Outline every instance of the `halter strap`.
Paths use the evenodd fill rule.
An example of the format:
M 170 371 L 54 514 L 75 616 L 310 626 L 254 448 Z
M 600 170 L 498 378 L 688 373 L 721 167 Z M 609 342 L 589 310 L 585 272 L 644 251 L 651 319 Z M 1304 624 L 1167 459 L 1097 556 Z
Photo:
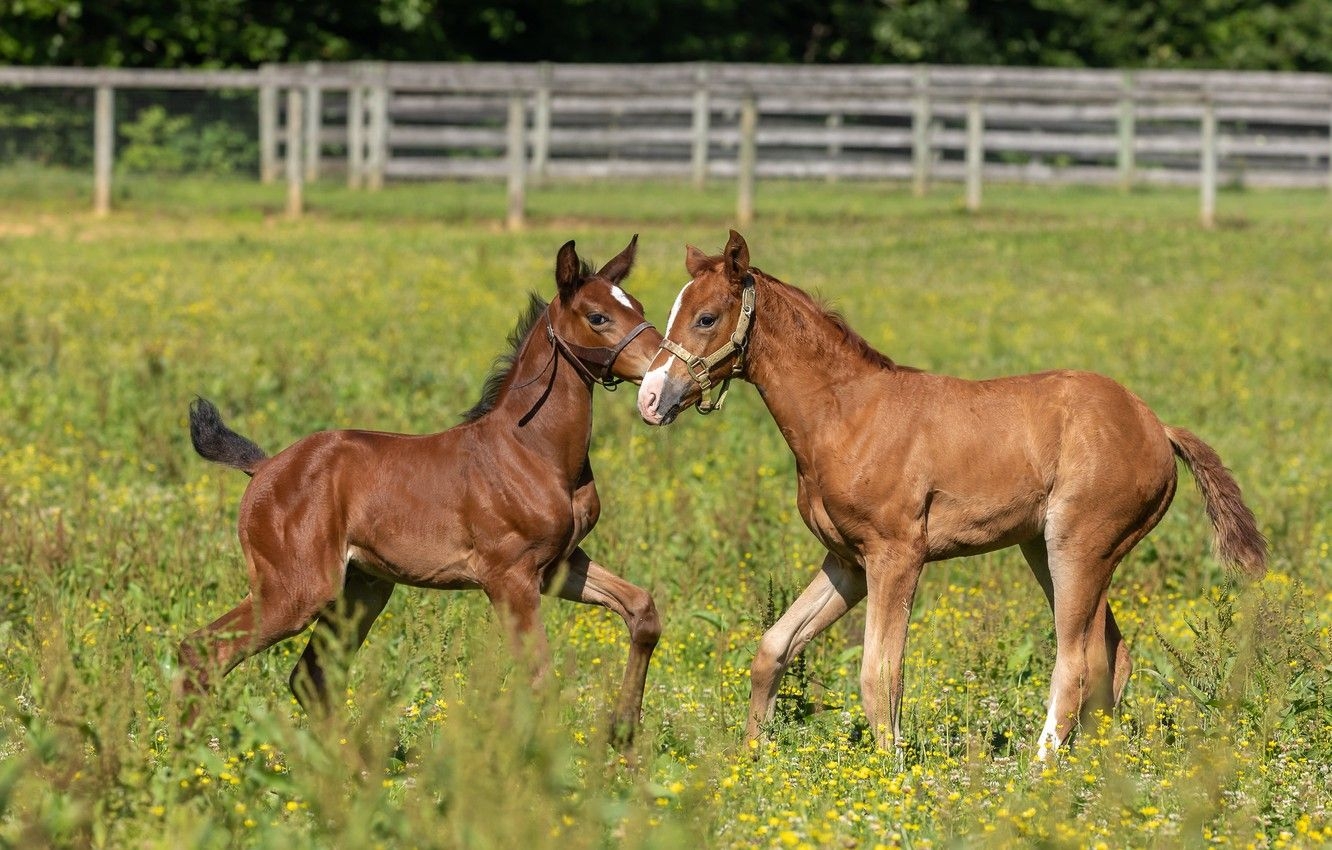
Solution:
M 756 286 L 752 274 L 746 273 L 742 281 L 742 302 L 735 329 L 726 343 L 707 357 L 695 355 L 667 337 L 663 337 L 661 348 L 680 358 L 691 378 L 700 385 L 701 394 L 696 406 L 700 414 L 707 414 L 722 408 L 731 380 L 743 374 L 749 332 L 755 309 Z M 722 381 L 715 399 L 708 400 L 707 392 L 713 386 L 710 370 L 734 354 L 738 354 L 731 370 Z
M 611 367 L 624 348 L 652 324 L 646 320 L 634 328 L 613 347 L 601 347 L 591 348 L 569 343 L 556 333 L 551 322 L 548 306 L 545 312 L 546 336 L 551 345 L 550 357 L 536 375 L 514 389 L 520 389 L 534 383 L 554 365 L 558 356 L 562 353 L 584 379 L 592 383 L 599 383 L 609 391 L 614 391 L 622 380 L 611 374 Z M 518 422 L 520 427 L 525 426 L 543 405 L 554 384 L 555 372 L 552 368 L 547 388 L 534 405 Z M 584 362 L 585 357 L 595 365 L 601 367 L 601 376 L 594 374 Z
M 645 320 L 631 330 L 614 346 L 587 347 L 566 341 L 554 331 L 548 311 L 546 315 L 547 334 L 548 340 L 572 363 L 582 376 L 591 382 L 600 384 L 609 391 L 614 391 L 623 380 L 613 375 L 611 371 L 614 363 L 622 351 L 639 335 L 653 325 Z M 599 370 L 595 372 L 589 368 L 589 364 Z

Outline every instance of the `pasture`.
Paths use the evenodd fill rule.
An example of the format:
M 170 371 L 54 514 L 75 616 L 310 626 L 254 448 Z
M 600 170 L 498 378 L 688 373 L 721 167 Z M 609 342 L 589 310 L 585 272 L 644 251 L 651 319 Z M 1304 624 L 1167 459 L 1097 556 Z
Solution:
M 396 187 L 374 195 L 312 186 L 305 220 L 282 220 L 280 190 L 239 183 L 127 180 L 111 219 L 90 218 L 83 175 L 0 171 L 0 648 L 0 847 L 577 847 L 1316 846 L 1332 842 L 1332 210 L 1325 192 L 1222 193 L 1218 229 L 1198 228 L 1194 192 L 992 188 L 979 215 L 963 214 L 955 188 L 917 199 L 895 185 L 762 184 L 748 240 L 756 267 L 826 297 L 874 345 L 901 363 L 973 378 L 1072 366 L 1122 381 L 1169 423 L 1192 429 L 1215 447 L 1235 474 L 1271 545 L 1271 573 L 1255 585 L 1231 583 L 1210 554 L 1211 530 L 1186 470 L 1168 516 L 1117 572 L 1111 597 L 1137 666 L 1122 706 L 1045 767 L 1033 760 L 1053 658 L 1053 619 L 1017 550 L 928 566 L 909 632 L 901 755 L 874 751 L 857 704 L 861 610 L 834 626 L 787 675 L 770 739 L 753 753 L 742 745 L 750 659 L 762 630 L 814 573 L 823 553 L 796 514 L 793 460 L 752 386 L 735 385 L 723 413 L 654 431 L 638 421 L 632 390 L 597 394 L 592 454 L 604 512 L 585 545 L 591 556 L 654 593 L 666 629 L 649 673 L 642 730 L 623 757 L 607 747 L 607 725 L 628 645 L 622 621 L 608 612 L 548 600 L 542 608 L 556 662 L 553 687 L 532 695 L 482 595 L 399 589 L 352 665 L 341 718 L 312 725 L 286 689 L 302 638 L 248 661 L 222 682 L 193 729 L 180 729 L 169 694 L 177 642 L 236 603 L 246 590 L 234 519 L 246 476 L 201 461 L 189 447 L 185 413 L 195 393 L 214 399 L 231 425 L 272 453 L 313 430 L 345 426 L 420 433 L 447 428 L 473 403 L 531 289 L 550 297 L 555 250 L 567 239 L 602 261 L 640 232 L 638 264 L 628 283 L 660 328 L 682 282 L 685 241 L 714 252 L 726 241 L 732 187 L 561 185 L 532 192 L 526 232 L 502 232 L 503 190 L 486 184 Z

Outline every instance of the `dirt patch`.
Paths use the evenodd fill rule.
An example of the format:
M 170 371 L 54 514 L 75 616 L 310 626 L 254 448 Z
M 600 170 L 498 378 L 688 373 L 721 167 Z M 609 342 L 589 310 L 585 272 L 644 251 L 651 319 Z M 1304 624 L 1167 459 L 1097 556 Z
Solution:
M 35 224 L 30 222 L 21 223 L 0 221 L 0 238 L 10 238 L 31 237 L 41 232 L 42 228 Z
M 67 231 L 69 220 L 60 216 L 48 214 L 34 216 L 20 221 L 0 219 L 0 239 L 15 238 L 28 238 L 53 233 L 63 233 Z

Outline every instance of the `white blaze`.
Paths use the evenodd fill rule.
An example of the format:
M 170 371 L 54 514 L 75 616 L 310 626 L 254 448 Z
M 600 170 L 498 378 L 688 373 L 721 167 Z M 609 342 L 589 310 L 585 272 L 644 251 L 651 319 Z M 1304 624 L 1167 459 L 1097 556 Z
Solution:
M 644 419 L 659 424 L 662 418 L 655 408 L 666 380 L 667 373 L 675 358 L 674 354 L 668 354 L 668 358 L 662 366 L 647 372 L 644 376 L 639 388 L 638 399 L 639 410 Z M 690 280 L 679 292 L 668 317 L 666 332 L 668 336 L 675 322 L 685 292 L 694 281 Z
M 627 294 L 617 285 L 612 285 L 611 290 L 612 296 L 620 303 L 626 307 L 633 309 L 633 305 Z
M 684 293 L 694 281 L 692 280 L 685 284 L 677 295 L 677 297 L 669 314 L 666 331 L 668 335 L 674 323 L 681 305 Z

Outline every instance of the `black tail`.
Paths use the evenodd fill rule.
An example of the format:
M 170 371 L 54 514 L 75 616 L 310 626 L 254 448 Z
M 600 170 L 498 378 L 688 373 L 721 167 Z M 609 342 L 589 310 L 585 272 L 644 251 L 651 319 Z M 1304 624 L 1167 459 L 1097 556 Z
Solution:
M 260 464 L 268 458 L 267 454 L 252 441 L 236 433 L 225 425 L 217 408 L 207 399 L 197 396 L 190 406 L 190 433 L 193 446 L 197 453 L 207 460 L 236 468 L 252 476 Z

